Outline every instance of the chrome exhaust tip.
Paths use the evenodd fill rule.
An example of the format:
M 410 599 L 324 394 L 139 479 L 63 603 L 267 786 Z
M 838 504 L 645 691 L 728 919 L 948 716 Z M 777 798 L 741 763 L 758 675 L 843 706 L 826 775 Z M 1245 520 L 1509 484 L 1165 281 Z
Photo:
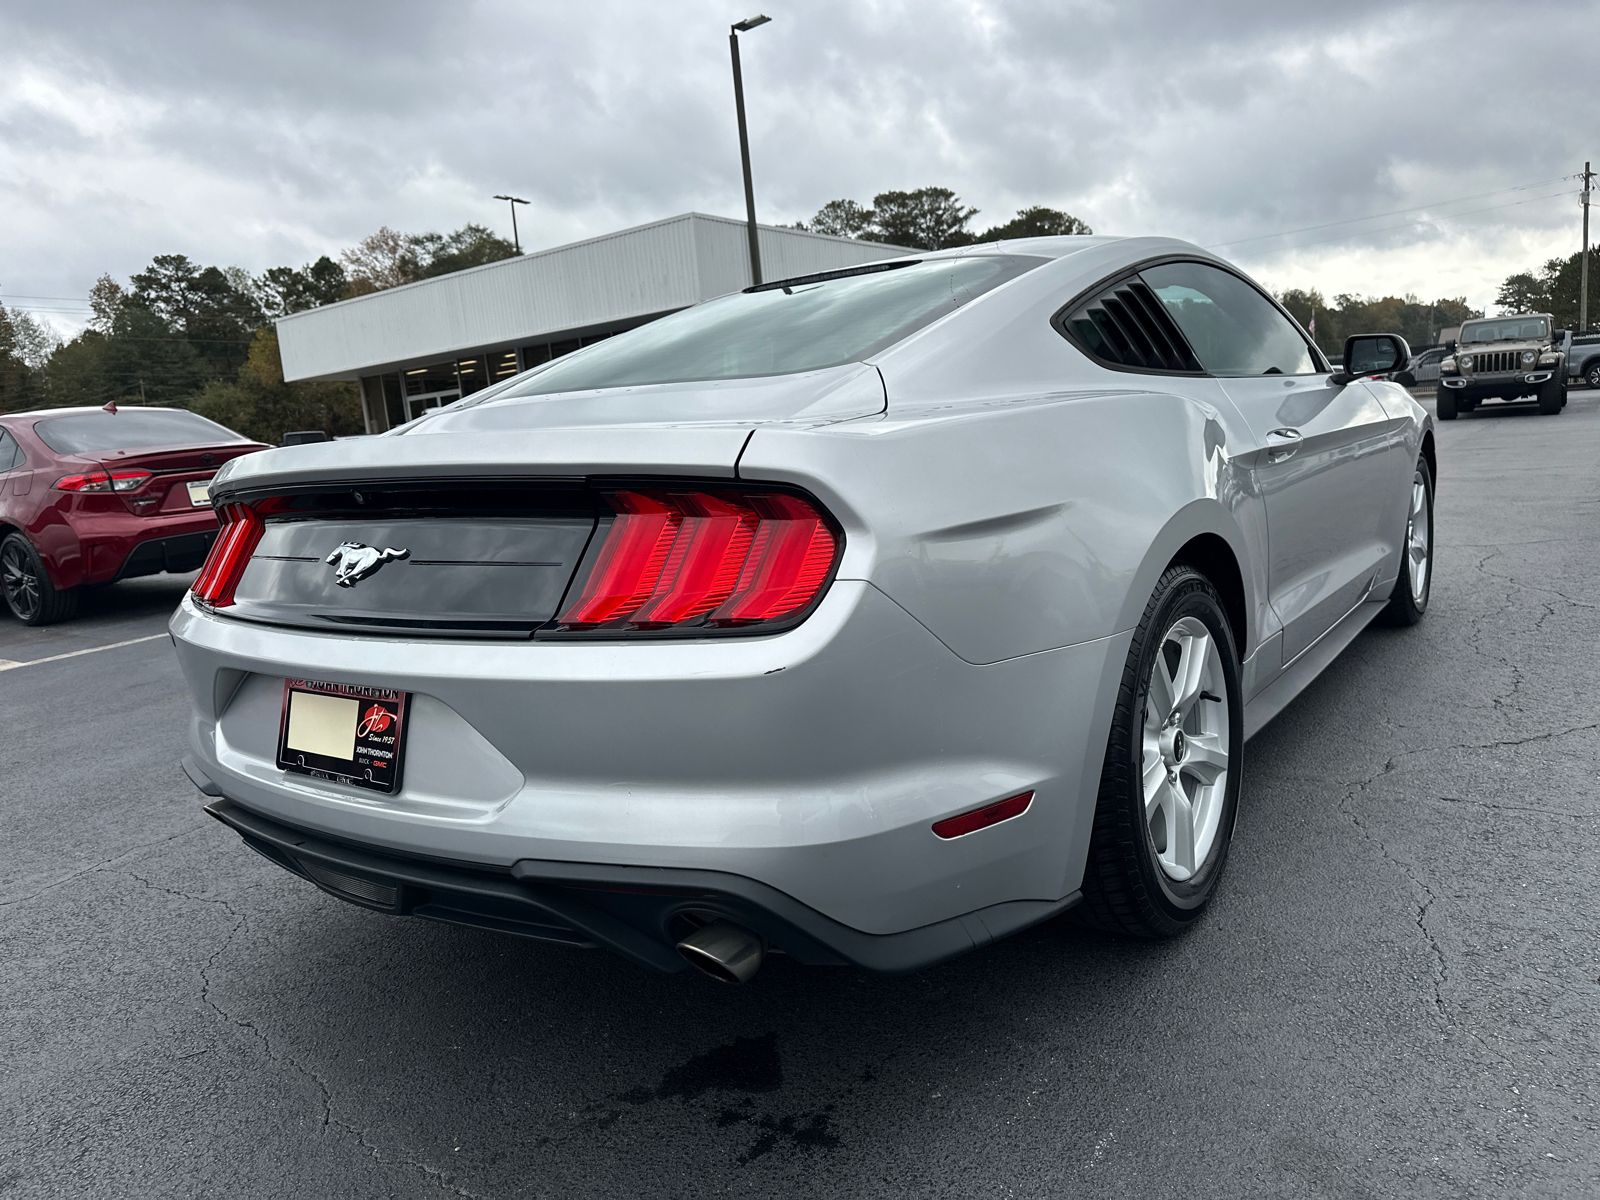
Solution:
M 742 984 L 754 976 L 762 964 L 765 950 L 763 941 L 759 936 L 729 921 L 719 919 L 699 929 L 678 943 L 676 948 L 690 964 L 711 977 L 725 983 Z

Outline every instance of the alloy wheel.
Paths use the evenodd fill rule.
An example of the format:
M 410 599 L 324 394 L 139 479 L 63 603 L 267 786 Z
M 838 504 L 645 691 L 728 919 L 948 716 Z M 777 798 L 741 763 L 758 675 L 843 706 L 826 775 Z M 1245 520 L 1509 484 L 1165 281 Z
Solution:
M 1431 557 L 1430 523 L 1428 509 L 1428 487 L 1419 472 L 1414 479 L 1406 536 L 1406 552 L 1408 557 L 1410 584 L 1413 602 L 1420 608 L 1426 599 Z
M 27 553 L 21 545 L 13 542 L 0 549 L 0 585 L 7 601 L 19 619 L 26 621 L 38 613 L 41 601 L 39 580 Z
M 1587 372 L 1586 376 L 1586 380 L 1590 388 L 1600 388 L 1600 366 L 1591 366 Z
M 1207 859 L 1216 840 L 1227 793 L 1230 737 L 1227 687 L 1219 648 L 1207 627 L 1195 617 L 1182 617 L 1167 630 L 1152 664 L 1146 694 L 1142 743 L 1142 774 L 1145 815 L 1152 849 L 1163 872 L 1174 881 L 1189 880 Z

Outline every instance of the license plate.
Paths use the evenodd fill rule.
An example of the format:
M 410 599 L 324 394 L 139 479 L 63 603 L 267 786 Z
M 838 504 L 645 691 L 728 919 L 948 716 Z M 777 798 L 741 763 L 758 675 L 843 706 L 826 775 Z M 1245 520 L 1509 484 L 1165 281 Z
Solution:
M 189 496 L 192 505 L 198 507 L 210 505 L 209 487 L 211 482 L 209 479 L 200 481 L 190 481 L 186 483 Z
M 278 747 L 278 766 L 284 770 L 390 794 L 400 785 L 409 694 L 387 689 L 289 678 L 285 683 Z

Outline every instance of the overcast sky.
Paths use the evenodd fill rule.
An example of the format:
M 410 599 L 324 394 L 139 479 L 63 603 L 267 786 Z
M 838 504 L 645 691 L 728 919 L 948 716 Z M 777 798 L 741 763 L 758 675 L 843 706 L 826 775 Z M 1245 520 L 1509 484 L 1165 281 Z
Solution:
M 510 234 L 502 191 L 533 201 L 520 215 L 524 248 L 550 246 L 690 210 L 743 215 L 727 46 L 728 23 L 764 10 L 774 21 L 742 37 L 759 218 L 805 220 L 826 200 L 941 183 L 981 209 L 977 229 L 1035 203 L 1069 210 L 1105 234 L 1172 234 L 1221 250 L 1270 286 L 1491 301 L 1502 277 L 1579 248 L 1578 170 L 1600 154 L 1594 127 L 1600 4 L 1497 0 L 1491 3 L 1044 2 L 815 0 L 422 3 L 417 0 L 279 0 L 269 3 L 0 0 L 0 302 L 49 314 L 65 332 L 101 272 L 124 279 L 161 252 L 254 271 L 335 253 L 383 224 L 403 231 L 448 230 L 473 220 Z

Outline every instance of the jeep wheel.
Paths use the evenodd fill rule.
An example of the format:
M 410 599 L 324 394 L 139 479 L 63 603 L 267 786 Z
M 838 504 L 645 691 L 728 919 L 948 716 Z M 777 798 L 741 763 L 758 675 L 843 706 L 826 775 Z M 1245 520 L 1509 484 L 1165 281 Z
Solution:
M 1552 378 L 1539 386 L 1537 397 L 1539 412 L 1543 415 L 1555 415 L 1560 413 L 1565 404 L 1565 382 L 1558 378 Z
M 1436 390 L 1436 408 L 1437 418 L 1442 421 L 1453 420 L 1457 418 L 1457 404 L 1455 394 L 1441 384 Z

